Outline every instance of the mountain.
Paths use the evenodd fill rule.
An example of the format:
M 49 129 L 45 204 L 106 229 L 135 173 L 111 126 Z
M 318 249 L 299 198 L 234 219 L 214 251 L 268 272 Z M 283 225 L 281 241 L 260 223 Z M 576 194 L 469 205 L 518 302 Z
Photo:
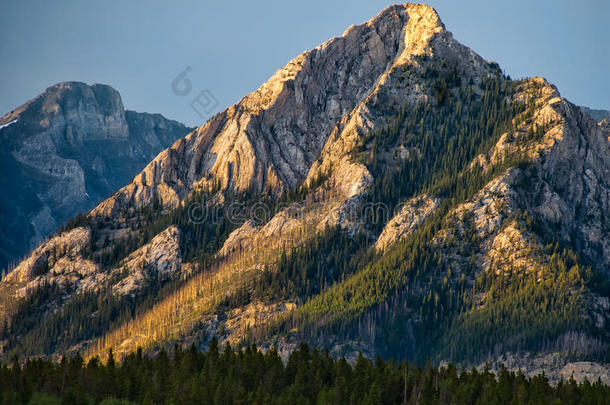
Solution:
M 0 268 L 6 269 L 10 263 L 22 258 L 49 235 L 55 232 L 63 222 L 80 213 L 88 211 L 128 182 L 157 154 L 188 133 L 190 129 L 177 122 L 166 119 L 158 114 L 139 113 L 125 110 L 119 93 L 109 86 L 98 84 L 91 86 L 77 82 L 63 82 L 48 88 L 40 95 L 0 118 L 0 149 L 2 169 L 1 192 L 6 196 L 0 204 L 0 223 L 5 231 L 0 239 Z
M 130 352 L 139 346 L 151 351 L 177 343 L 203 345 L 213 336 L 232 344 L 253 343 L 287 353 L 304 340 L 354 360 L 357 353 L 432 362 L 454 361 L 465 365 L 502 361 L 530 372 L 544 370 L 555 380 L 570 371 L 608 377 L 604 363 L 609 362 L 610 277 L 610 149 L 608 128 L 562 97 L 555 86 L 538 77 L 512 81 L 500 69 L 454 39 L 432 7 L 418 4 L 392 5 L 366 23 L 348 28 L 344 34 L 296 57 L 260 87 L 155 157 L 131 182 L 39 247 L 0 282 L 0 311 L 7 320 L 0 330 L 4 355 L 56 355 L 78 349 L 88 356 Z
M 605 120 L 610 120 L 610 111 L 598 109 L 593 109 L 586 107 L 581 107 L 584 111 L 592 117 L 595 121 L 600 122 L 604 121 Z

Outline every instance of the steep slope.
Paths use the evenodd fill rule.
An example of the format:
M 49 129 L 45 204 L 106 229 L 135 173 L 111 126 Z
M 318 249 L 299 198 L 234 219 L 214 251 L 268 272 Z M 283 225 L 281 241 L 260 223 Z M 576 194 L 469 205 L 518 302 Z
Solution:
M 91 86 L 76 82 L 65 82 L 49 87 L 44 93 L 0 118 L 0 126 L 2 178 L 0 186 L 3 195 L 16 198 L 4 198 L 0 207 L 0 223 L 4 229 L 20 231 L 3 232 L 0 242 L 0 268 L 6 269 L 8 263 L 21 258 L 47 236 L 56 231 L 63 222 L 79 213 L 87 211 L 129 181 L 155 156 L 190 130 L 181 124 L 158 115 L 125 111 L 119 93 L 108 86 L 97 84 Z
M 236 191 L 277 192 L 298 186 L 307 176 L 313 161 L 317 158 L 331 134 L 340 132 L 345 124 L 344 119 L 379 87 L 384 85 L 388 73 L 398 64 L 404 63 L 408 58 L 423 53 L 429 39 L 437 32 L 443 31 L 440 20 L 426 8 L 396 6 L 387 9 L 365 24 L 349 28 L 344 34 L 298 56 L 277 72 L 255 92 L 245 97 L 236 104 L 212 118 L 209 122 L 159 156 L 129 185 L 95 209 L 94 213 L 108 215 L 128 206 L 141 206 L 157 199 L 165 206 L 172 206 L 185 197 L 195 187 L 217 182 Z M 472 53 L 472 67 L 488 64 Z
M 470 363 L 506 358 L 525 368 L 534 356 L 555 355 L 554 368 L 576 360 L 608 361 L 610 305 L 608 235 L 610 150 L 607 125 L 594 122 L 587 114 L 561 97 L 555 87 L 540 78 L 511 81 L 499 69 L 453 39 L 432 7 L 408 4 L 389 7 L 367 23 L 349 28 L 343 35 L 297 57 L 257 90 L 157 156 L 133 181 L 39 249 L 0 284 L 0 307 L 9 321 L 2 329 L 6 353 L 47 354 L 85 348 L 87 355 L 102 354 L 112 346 L 117 354 L 141 346 L 151 350 L 174 342 L 204 344 L 213 334 L 230 343 L 254 342 L 286 351 L 303 339 L 350 357 L 356 353 Z M 88 232 L 87 246 L 45 260 L 55 243 L 68 244 L 72 232 Z M 64 283 L 62 260 L 85 261 L 96 266 L 90 274 L 75 274 Z M 93 277 L 102 281 L 85 293 L 77 291 Z

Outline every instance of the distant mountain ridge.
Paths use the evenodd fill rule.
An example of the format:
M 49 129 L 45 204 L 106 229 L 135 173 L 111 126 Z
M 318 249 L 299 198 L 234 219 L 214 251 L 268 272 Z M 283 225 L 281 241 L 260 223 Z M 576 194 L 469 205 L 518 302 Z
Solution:
M 0 203 L 0 223 L 4 230 L 0 239 L 0 268 L 6 268 L 9 262 L 20 258 L 57 229 L 63 222 L 77 214 L 86 212 L 133 178 L 153 157 L 191 130 L 176 121 L 169 120 L 158 114 L 141 113 L 125 110 L 119 93 L 109 86 L 99 84 L 89 85 L 77 82 L 63 82 L 50 87 L 40 95 L 0 118 L 0 148 L 2 171 L 0 191 L 4 197 Z
M 0 331 L 4 353 L 56 355 L 80 349 L 88 356 L 125 353 L 139 346 L 151 351 L 177 343 L 204 346 L 212 335 L 231 345 L 253 343 L 285 353 L 304 340 L 354 360 L 358 354 L 438 362 L 456 361 L 466 365 L 503 361 L 531 372 L 542 369 L 557 379 L 583 361 L 610 364 L 610 129 L 561 96 L 557 88 L 540 77 L 512 81 L 500 69 L 454 39 L 433 8 L 419 3 L 390 6 L 373 18 L 296 57 L 259 88 L 156 156 L 132 181 L 39 247 L 0 283 L 0 312 L 10 321 Z M 587 363 L 587 372 L 602 374 L 607 366 Z
M 604 120 L 610 120 L 610 111 L 606 110 L 598 109 L 593 109 L 586 107 L 580 107 L 596 121 L 599 123 L 600 122 Z

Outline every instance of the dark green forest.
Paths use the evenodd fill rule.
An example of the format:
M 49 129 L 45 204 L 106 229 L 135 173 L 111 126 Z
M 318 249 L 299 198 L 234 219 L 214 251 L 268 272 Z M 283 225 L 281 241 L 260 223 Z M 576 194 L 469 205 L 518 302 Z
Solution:
M 0 404 L 58 405 L 201 404 L 317 404 L 321 405 L 400 404 L 607 404 L 610 388 L 598 381 L 577 383 L 574 379 L 552 386 L 543 374 L 533 377 L 509 371 L 502 367 L 495 374 L 486 369 L 459 370 L 451 364 L 440 368 L 423 367 L 405 362 L 385 361 L 379 358 L 373 362 L 360 355 L 350 365 L 345 358 L 335 359 L 328 352 L 310 348 L 304 343 L 283 362 L 275 348 L 264 353 L 255 346 L 236 350 L 227 345 L 221 349 L 214 337 L 205 353 L 192 346 L 186 350 L 177 345 L 170 356 L 164 349 L 152 357 L 146 356 L 140 349 L 117 362 L 111 354 L 104 363 L 95 357 L 85 361 L 79 354 L 56 363 L 40 359 L 29 359 L 21 364 L 16 357 L 11 364 L 0 367 Z

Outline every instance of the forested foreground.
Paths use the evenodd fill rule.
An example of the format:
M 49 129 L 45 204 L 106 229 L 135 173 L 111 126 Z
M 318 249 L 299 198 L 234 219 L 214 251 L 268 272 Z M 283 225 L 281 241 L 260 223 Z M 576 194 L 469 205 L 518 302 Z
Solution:
M 1 404 L 102 404 L 106 405 L 153 404 L 431 404 L 607 404 L 610 397 L 610 388 L 598 382 L 578 384 L 572 379 L 552 387 L 543 375 L 531 378 L 501 369 L 497 376 L 487 371 L 460 371 L 451 365 L 438 369 L 379 359 L 373 362 L 361 356 L 351 365 L 343 358 L 334 360 L 327 352 L 321 352 L 304 344 L 292 353 L 285 365 L 275 349 L 264 353 L 254 347 L 236 351 L 228 345 L 221 350 L 214 338 L 207 352 L 198 351 L 194 346 L 186 351 L 176 347 L 171 357 L 163 349 L 153 357 L 145 356 L 140 350 L 127 356 L 118 363 L 111 354 L 104 363 L 95 357 L 86 362 L 80 355 L 62 359 L 59 363 L 37 359 L 20 363 L 16 357 L 11 364 L 0 369 Z

